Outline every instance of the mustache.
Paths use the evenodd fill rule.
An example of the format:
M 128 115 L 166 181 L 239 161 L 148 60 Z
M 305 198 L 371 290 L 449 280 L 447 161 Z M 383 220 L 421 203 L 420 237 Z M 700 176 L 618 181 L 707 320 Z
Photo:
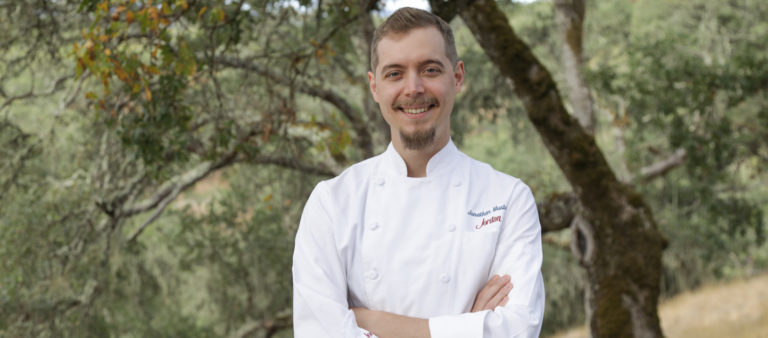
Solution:
M 393 108 L 397 109 L 401 108 L 405 106 L 426 106 L 433 105 L 437 106 L 438 102 L 435 98 L 431 97 L 422 97 L 414 99 L 406 99 L 395 101 L 393 105 Z

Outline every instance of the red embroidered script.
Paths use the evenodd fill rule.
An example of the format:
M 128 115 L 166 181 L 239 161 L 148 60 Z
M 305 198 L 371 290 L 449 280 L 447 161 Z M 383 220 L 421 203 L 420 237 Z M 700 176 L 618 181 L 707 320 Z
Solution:
M 481 223 L 475 226 L 476 229 L 480 229 L 492 223 L 499 222 L 501 221 L 502 217 L 503 216 L 495 216 L 488 219 L 484 218 L 483 219 Z

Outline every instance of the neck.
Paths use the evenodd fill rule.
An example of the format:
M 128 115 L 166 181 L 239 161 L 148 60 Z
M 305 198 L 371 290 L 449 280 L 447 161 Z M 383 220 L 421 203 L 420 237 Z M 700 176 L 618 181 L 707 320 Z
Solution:
M 436 138 L 433 143 L 423 149 L 416 150 L 412 149 L 406 149 L 402 141 L 399 136 L 392 135 L 392 142 L 395 149 L 405 162 L 407 169 L 407 177 L 426 177 L 426 171 L 429 160 L 446 145 L 450 139 L 450 137 L 446 137 L 442 139 Z

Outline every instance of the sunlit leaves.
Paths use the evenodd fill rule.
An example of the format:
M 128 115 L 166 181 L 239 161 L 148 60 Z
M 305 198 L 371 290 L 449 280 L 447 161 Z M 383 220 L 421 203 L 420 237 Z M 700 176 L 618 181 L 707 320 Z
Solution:
M 146 160 L 161 161 L 185 143 L 184 134 L 191 117 L 183 98 L 190 82 L 198 71 L 198 61 L 184 33 L 185 16 L 196 14 L 187 1 L 172 0 L 158 1 L 123 0 L 125 1 L 82 1 L 80 9 L 89 11 L 94 18 L 90 27 L 81 29 L 82 44 L 76 42 L 73 46 L 73 55 L 76 61 L 76 73 L 79 78 L 86 69 L 100 82 L 102 91 L 88 91 L 85 96 L 102 115 L 113 120 L 109 124 L 120 127 L 116 129 L 126 144 L 135 146 Z
M 184 39 L 171 24 L 181 19 L 189 7 L 185 1 L 164 1 L 153 4 L 152 0 L 144 1 L 129 0 L 117 2 L 101 2 L 95 5 L 93 23 L 88 30 L 82 29 L 83 46 L 75 44 L 73 50 L 77 63 L 77 71 L 78 77 L 85 68 L 100 78 L 107 96 L 110 92 L 110 82 L 114 77 L 121 82 L 134 94 L 144 87 L 146 100 L 151 101 L 151 94 L 148 90 L 148 84 L 161 75 L 182 77 L 193 75 L 197 67 L 195 58 Z M 92 7 L 85 0 L 80 8 Z
M 314 39 L 310 39 L 309 41 L 311 45 L 315 47 L 315 56 L 319 64 L 324 65 L 328 63 L 328 58 L 333 57 L 336 53 L 331 47 L 328 43 L 321 44 Z

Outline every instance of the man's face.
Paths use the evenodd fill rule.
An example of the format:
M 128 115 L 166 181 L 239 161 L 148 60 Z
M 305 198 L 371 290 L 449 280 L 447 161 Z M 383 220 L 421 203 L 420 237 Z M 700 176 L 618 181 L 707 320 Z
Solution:
M 391 128 L 393 142 L 399 142 L 407 149 L 422 150 L 434 144 L 445 144 L 450 137 L 450 116 L 456 95 L 461 88 L 464 78 L 464 66 L 460 60 L 454 68 L 445 52 L 445 42 L 439 31 L 433 27 L 415 29 L 403 34 L 383 36 L 377 47 L 378 64 L 374 70 L 368 74 L 370 87 L 375 100 L 379 105 L 384 118 Z

